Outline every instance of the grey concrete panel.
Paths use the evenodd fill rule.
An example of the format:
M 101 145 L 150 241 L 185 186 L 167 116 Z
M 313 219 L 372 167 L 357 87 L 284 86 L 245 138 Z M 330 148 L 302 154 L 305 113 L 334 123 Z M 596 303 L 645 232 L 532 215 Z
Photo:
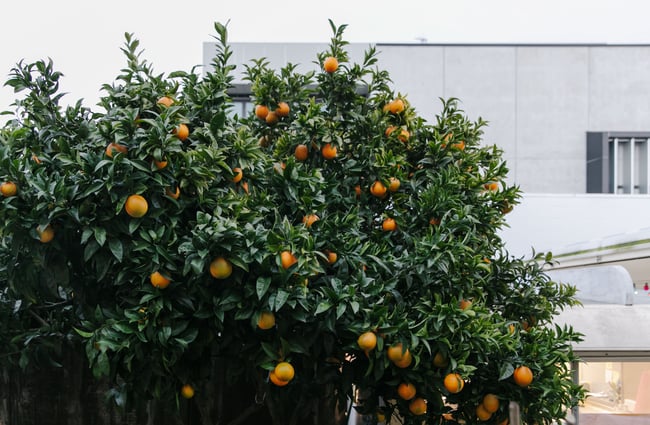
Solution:
M 518 177 L 515 183 L 518 184 L 525 193 L 585 193 L 586 177 L 586 162 L 584 158 L 576 159 L 570 159 L 547 157 L 541 157 L 537 159 L 519 159 L 513 163 L 509 163 L 511 171 L 515 172 Z
M 393 82 L 392 86 L 395 91 L 406 95 L 408 100 L 421 116 L 430 121 L 442 110 L 440 99 L 443 95 L 443 47 L 411 45 L 407 46 L 396 46 L 384 45 L 378 47 L 379 54 L 377 67 L 388 71 Z
M 460 105 L 470 119 L 475 120 L 481 117 L 488 122 L 488 126 L 484 128 L 484 140 L 486 144 L 494 144 L 498 146 L 508 155 L 516 155 L 515 134 L 516 123 L 515 106 L 515 96 L 516 92 L 515 79 L 515 47 L 450 46 L 445 48 L 445 71 L 444 96 L 449 97 L 457 97 L 460 101 Z
M 650 131 L 650 47 L 646 46 L 620 47 L 590 47 L 590 70 L 589 74 L 590 96 L 590 113 L 588 131 Z
M 589 97 L 588 74 L 588 49 L 584 47 L 518 47 L 517 53 L 517 156 L 520 160 L 538 158 L 548 160 L 563 159 L 585 161 L 586 155 L 586 131 L 588 120 L 588 101 Z M 585 176 L 582 177 L 577 192 L 585 192 Z M 554 187 L 540 188 L 542 192 L 556 192 Z M 556 170 L 563 175 L 570 174 L 570 170 Z

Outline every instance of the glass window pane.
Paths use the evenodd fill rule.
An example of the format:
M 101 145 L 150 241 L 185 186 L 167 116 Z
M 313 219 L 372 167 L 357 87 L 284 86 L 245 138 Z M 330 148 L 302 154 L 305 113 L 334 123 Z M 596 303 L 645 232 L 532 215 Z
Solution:
M 579 364 L 579 382 L 588 391 L 588 397 L 584 405 L 579 408 L 579 425 L 595 425 L 618 424 L 625 425 L 650 424 L 650 362 L 623 361 L 613 362 L 603 362 L 594 361 Z

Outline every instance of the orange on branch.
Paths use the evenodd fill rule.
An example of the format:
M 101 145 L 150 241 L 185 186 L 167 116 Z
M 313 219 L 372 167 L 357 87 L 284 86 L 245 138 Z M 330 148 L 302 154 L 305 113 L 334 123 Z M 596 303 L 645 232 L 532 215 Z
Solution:
M 179 140 L 184 141 L 188 138 L 190 133 L 189 128 L 186 124 L 180 123 L 177 127 L 173 129 L 173 133 Z
M 141 218 L 147 213 L 148 209 L 148 204 L 145 198 L 140 195 L 135 194 L 129 196 L 126 201 L 124 206 L 126 213 L 130 216 L 134 218 Z
M 113 158 L 113 157 L 116 153 L 120 153 L 124 155 L 126 155 L 128 151 L 128 149 L 126 146 L 115 143 L 111 143 L 107 145 L 105 152 L 106 156 Z
M 279 362 L 275 367 L 274 372 L 277 378 L 282 381 L 287 382 L 291 381 L 295 375 L 295 371 L 292 365 L 288 362 Z
M 171 107 L 174 102 L 175 101 L 171 98 L 167 96 L 162 96 L 157 100 L 157 104 L 168 108 Z
M 338 69 L 339 65 L 338 59 L 336 57 L 330 56 L 325 59 L 325 60 L 323 64 L 323 70 L 328 73 L 333 73 Z
M 269 108 L 263 105 L 256 105 L 255 110 L 255 116 L 261 120 L 265 120 L 269 112 Z
M 403 382 L 398 385 L 397 391 L 398 395 L 404 400 L 410 400 L 414 398 L 416 394 L 416 389 L 414 385 L 410 383 Z
M 303 144 L 298 144 L 300 145 L 297 145 L 294 151 L 294 155 L 297 161 L 305 161 L 308 157 L 308 149 L 307 145 Z
M 157 271 L 150 275 L 150 283 L 155 287 L 160 289 L 164 289 L 170 284 L 171 280 L 159 272 Z
M 385 232 L 392 232 L 396 230 L 397 228 L 397 224 L 394 218 L 387 218 L 383 220 L 382 225 L 382 230 Z
M 282 252 L 281 253 L 280 257 L 281 261 L 281 264 L 284 269 L 288 269 L 292 266 L 297 263 L 297 259 L 296 256 L 291 252 L 286 250 Z
M 329 160 L 335 159 L 337 156 L 337 148 L 330 143 L 327 143 L 323 145 L 321 149 L 321 153 L 324 159 Z
M 427 413 L 427 404 L 425 400 L 421 398 L 415 398 L 410 402 L 409 407 L 409 411 L 414 415 L 419 416 L 423 415 Z
M 229 277 L 232 273 L 232 264 L 226 259 L 222 257 L 216 257 L 210 264 L 209 269 L 210 273 L 214 278 L 219 279 L 225 279 Z
M 231 180 L 232 182 L 237 183 L 241 181 L 243 177 L 243 171 L 240 167 L 236 167 L 232 169 L 233 174 L 234 174 Z
M 288 116 L 290 112 L 290 108 L 287 102 L 279 102 L 275 112 L 279 117 L 284 117 Z
M 454 394 L 458 393 L 463 390 L 464 385 L 464 381 L 460 374 L 456 373 L 448 373 L 445 377 L 443 382 L 444 386 L 450 393 Z
M 4 197 L 11 197 L 16 195 L 17 191 L 17 186 L 14 182 L 6 181 L 8 182 L 3 182 L 0 186 L 0 191 Z
M 195 392 L 193 387 L 188 384 L 186 384 L 181 387 L 181 391 L 180 392 L 182 397 L 186 399 L 190 399 L 194 397 Z
M 286 386 L 289 382 L 290 381 L 283 381 L 278 378 L 273 369 L 269 373 L 269 378 L 272 383 L 277 386 L 280 387 Z
M 513 374 L 513 378 L 516 384 L 521 387 L 527 387 L 532 383 L 533 379 L 533 375 L 532 371 L 528 366 L 522 365 L 515 369 Z
M 377 343 L 377 338 L 374 332 L 368 331 L 360 335 L 357 340 L 358 345 L 364 352 L 368 352 L 372 350 L 376 347 Z
M 48 243 L 52 241 L 54 237 L 55 234 L 53 229 L 51 225 L 47 225 L 45 228 L 41 229 L 40 225 L 37 229 L 37 231 L 39 235 L 39 239 L 41 243 Z
M 275 320 L 275 316 L 273 312 L 265 311 L 261 313 L 257 322 L 257 326 L 262 330 L 266 330 L 270 329 L 274 327 L 276 322 Z
M 381 181 L 377 180 L 371 185 L 370 191 L 372 195 L 378 198 L 382 198 L 386 195 L 387 189 L 385 185 L 381 182 Z

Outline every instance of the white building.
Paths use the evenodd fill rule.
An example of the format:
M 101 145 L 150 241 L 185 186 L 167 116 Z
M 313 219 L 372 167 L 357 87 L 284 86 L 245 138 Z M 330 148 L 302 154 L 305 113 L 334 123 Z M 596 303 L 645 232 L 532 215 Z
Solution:
M 509 228 L 501 232 L 511 255 L 530 256 L 533 248 L 538 252 L 553 251 L 558 261 L 554 278 L 577 284 L 586 307 L 563 314 L 558 320 L 568 322 L 586 335 L 584 343 L 575 348 L 589 361 L 579 367 L 579 380 L 590 387 L 594 397 L 580 413 L 581 423 L 650 424 L 650 333 L 644 329 L 650 322 L 650 241 L 650 178 L 650 45 L 479 45 L 377 44 L 379 67 L 390 72 L 396 90 L 405 95 L 422 116 L 431 121 L 440 110 L 440 98 L 459 97 L 462 107 L 472 120 L 481 116 L 489 122 L 483 139 L 502 148 L 510 170 L 510 183 L 519 185 L 524 194 L 521 204 L 508 216 Z M 240 72 L 251 59 L 265 57 L 277 69 L 288 63 L 301 64 L 302 70 L 315 69 L 316 53 L 326 50 L 326 44 L 288 43 L 234 43 L 232 60 Z M 347 47 L 353 61 L 361 61 L 367 44 L 352 44 Z M 215 50 L 213 43 L 204 43 L 204 64 L 209 65 Z

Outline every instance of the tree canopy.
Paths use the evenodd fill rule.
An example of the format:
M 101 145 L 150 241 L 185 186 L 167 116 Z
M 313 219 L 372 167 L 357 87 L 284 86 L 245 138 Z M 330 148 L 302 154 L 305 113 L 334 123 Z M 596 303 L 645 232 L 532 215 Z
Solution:
M 84 352 L 95 377 L 110 381 L 112 402 L 132 410 L 153 399 L 171 402 L 175 409 L 194 404 L 205 424 L 220 416 L 208 406 L 221 406 L 224 391 L 241 385 L 251 389 L 250 405 L 262 404 L 275 424 L 343 423 L 352 403 L 374 423 L 398 419 L 404 423 L 505 423 L 509 401 L 519 401 L 525 423 L 550 424 L 585 397 L 582 389 L 570 380 L 571 344 L 581 337 L 570 328 L 554 326 L 553 315 L 576 302 L 573 287 L 552 281 L 543 273 L 544 256 L 528 260 L 510 256 L 498 233 L 521 194 L 508 180 L 501 150 L 482 141 L 483 120 L 471 121 L 455 99 L 443 99 L 435 123 L 423 120 L 377 64 L 377 50 L 369 46 L 361 63 L 351 63 L 343 36 L 344 26 L 334 26 L 328 50 L 314 54 L 319 69 L 300 74 L 293 63 L 275 71 L 263 57 L 244 69 L 256 109 L 243 117 L 235 113 L 229 93 L 233 81 L 226 27 L 216 23 L 216 51 L 210 70 L 159 74 L 141 56 L 138 40 L 128 33 L 123 50 L 127 64 L 113 83 L 104 85 L 99 111 L 77 104 L 61 107 L 60 75 L 49 61 L 17 64 L 6 83 L 23 96 L 15 102 L 15 118 L 0 130 L 1 231 L 0 251 L 0 357 L 26 370 L 58 365 L 64 345 Z

